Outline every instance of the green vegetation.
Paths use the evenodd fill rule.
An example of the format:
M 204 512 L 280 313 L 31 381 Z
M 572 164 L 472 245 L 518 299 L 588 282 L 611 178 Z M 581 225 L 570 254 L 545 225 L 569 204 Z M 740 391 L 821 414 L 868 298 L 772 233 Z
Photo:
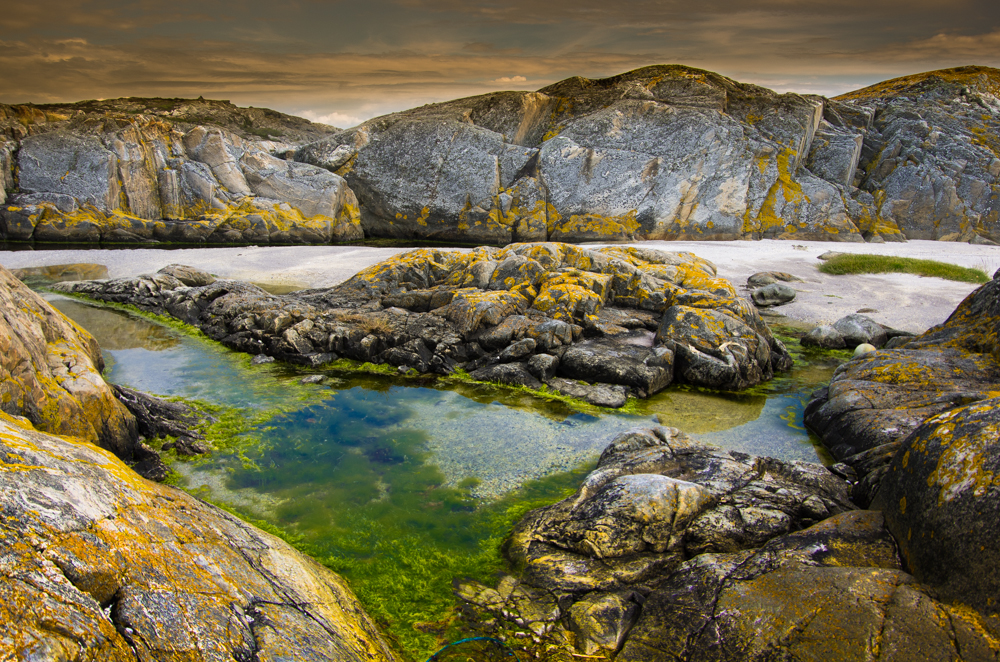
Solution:
M 330 401 L 279 415 L 239 437 L 239 430 L 247 428 L 235 411 L 215 410 L 220 420 L 205 429 L 207 439 L 221 450 L 208 470 L 222 473 L 228 491 L 266 495 L 271 506 L 268 513 L 236 507 L 237 515 L 279 536 L 346 578 L 364 605 L 412 659 L 422 660 L 450 640 L 461 638 L 451 581 L 458 576 L 489 582 L 505 566 L 499 548 L 513 525 L 528 511 L 571 495 L 590 466 L 532 481 L 494 502 L 482 503 L 471 494 L 481 481 L 471 476 L 450 487 L 439 469 L 429 462 L 426 434 L 404 425 L 412 413 L 403 401 L 389 401 L 377 393 L 353 389 L 334 394 Z M 200 498 L 212 498 L 212 489 L 187 487 Z
M 932 260 L 865 254 L 842 254 L 825 261 L 818 269 L 823 273 L 834 275 L 887 273 L 908 273 L 926 277 L 935 277 L 954 281 L 970 283 L 987 283 L 990 277 L 980 269 L 968 268 Z

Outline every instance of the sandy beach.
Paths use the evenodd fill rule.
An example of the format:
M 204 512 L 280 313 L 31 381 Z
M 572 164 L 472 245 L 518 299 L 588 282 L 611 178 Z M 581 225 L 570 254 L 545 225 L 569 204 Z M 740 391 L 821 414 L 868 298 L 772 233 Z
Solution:
M 880 322 L 906 331 L 919 332 L 943 321 L 975 285 L 903 274 L 852 276 L 830 276 L 818 272 L 819 256 L 828 251 L 867 253 L 931 259 L 982 269 L 990 276 L 1000 267 L 1000 247 L 951 242 L 919 241 L 876 244 L 763 240 L 759 241 L 689 242 L 647 241 L 640 244 L 666 251 L 687 251 L 714 262 L 720 275 L 730 280 L 744 295 L 747 277 L 759 271 L 783 271 L 804 279 L 791 284 L 797 292 L 795 301 L 772 310 L 802 324 L 827 323 L 862 309 L 875 309 L 865 314 Z M 9 269 L 86 262 L 106 265 L 112 278 L 135 276 L 153 272 L 171 263 L 191 265 L 224 278 L 241 279 L 263 284 L 305 287 L 328 287 L 343 281 L 364 268 L 408 249 L 355 246 L 292 246 L 270 247 L 251 246 L 168 250 L 151 248 L 70 250 L 0 251 L 0 263 Z

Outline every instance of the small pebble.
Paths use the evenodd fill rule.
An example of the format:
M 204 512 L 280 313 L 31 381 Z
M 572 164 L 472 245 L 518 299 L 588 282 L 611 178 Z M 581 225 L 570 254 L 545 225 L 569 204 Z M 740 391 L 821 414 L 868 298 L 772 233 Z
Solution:
M 859 357 L 872 352 L 876 351 L 876 348 L 872 345 L 868 343 L 863 343 L 856 346 L 852 357 Z

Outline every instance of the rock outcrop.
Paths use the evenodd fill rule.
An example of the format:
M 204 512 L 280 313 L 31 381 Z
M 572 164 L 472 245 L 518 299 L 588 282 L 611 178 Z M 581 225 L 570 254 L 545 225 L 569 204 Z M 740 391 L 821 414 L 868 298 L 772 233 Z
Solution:
M 1000 242 L 1000 149 L 996 137 L 1000 123 L 1000 71 L 984 67 L 963 67 L 896 79 L 835 98 L 778 93 L 703 70 L 677 65 L 657 65 L 598 80 L 574 77 L 534 92 L 501 92 L 429 105 L 372 119 L 342 132 L 270 111 L 201 100 L 126 99 L 55 106 L 0 106 L 0 185 L 0 236 L 17 241 L 330 242 L 383 237 L 498 245 L 531 241 L 623 241 L 643 239 L 741 239 L 776 238 L 842 241 L 900 241 L 908 238 Z
M 5 143 L 6 155 L 17 154 L 3 163 L 6 189 L 12 192 L 0 207 L 0 235 L 9 240 L 44 242 L 138 243 L 155 241 L 189 243 L 324 243 L 361 239 L 357 201 L 342 178 L 323 169 L 274 156 L 292 149 L 297 142 L 322 136 L 327 128 L 271 111 L 237 108 L 226 102 L 124 99 L 59 106 L 0 106 L 0 123 L 12 141 Z M 260 138 L 260 134 L 292 140 L 286 143 Z
M 56 288 L 179 318 L 229 346 L 255 355 L 264 354 L 294 362 L 317 366 L 341 357 L 445 375 L 461 367 L 477 379 L 540 387 L 543 382 L 556 390 L 605 406 L 621 406 L 629 394 L 644 397 L 665 388 L 673 379 L 725 389 L 740 389 L 771 378 L 775 370 L 787 370 L 792 362 L 782 343 L 774 338 L 752 304 L 738 296 L 729 282 L 716 276 L 714 265 L 691 254 L 616 247 L 594 250 L 552 242 L 460 251 L 421 249 L 405 253 L 373 266 L 334 288 L 273 296 L 248 283 L 221 280 L 202 287 L 188 287 L 166 272 L 130 279 L 59 284 Z
M 877 222 L 871 232 L 895 232 L 895 227 L 909 239 L 944 239 L 979 242 L 1000 240 L 1000 87 L 1000 70 L 984 67 L 960 67 L 894 79 L 838 97 L 836 101 L 873 115 L 874 120 L 865 137 L 855 183 L 874 196 L 876 217 L 892 222 L 885 229 Z
M 871 206 L 856 196 L 849 183 L 870 116 L 853 110 L 838 115 L 839 103 L 817 97 L 783 94 L 741 83 L 710 72 L 674 65 L 648 67 L 602 80 L 574 77 L 535 92 L 502 92 L 426 106 L 370 120 L 357 127 L 300 148 L 296 158 L 342 174 L 360 199 L 365 234 L 502 244 L 514 241 L 620 241 L 636 239 L 723 239 L 781 237 L 862 241 L 857 223 L 870 218 Z M 823 120 L 835 116 L 836 128 Z M 854 146 L 845 152 L 844 139 Z
M 893 349 L 873 351 L 849 362 L 837 370 L 828 388 L 818 391 L 805 410 L 805 423 L 817 433 L 846 472 L 852 469 L 858 479 L 852 491 L 857 502 L 882 509 L 908 571 L 948 600 L 964 604 L 996 619 L 1000 576 L 996 571 L 1000 538 L 995 515 L 1000 497 L 1000 448 L 997 444 L 997 395 L 1000 390 L 1000 349 L 997 342 L 997 326 L 1000 321 L 1000 281 L 994 279 L 968 296 L 945 322 Z
M 176 489 L 143 480 L 110 453 L 78 439 L 42 433 L 0 411 L 0 553 L 5 561 L 0 568 L 0 655 L 3 659 L 88 660 L 142 660 L 211 661 L 285 659 L 305 660 L 392 661 L 397 659 L 342 579 L 278 539 Z
M 880 512 L 855 510 L 848 498 L 849 484 L 823 466 L 753 457 L 693 442 L 674 429 L 634 430 L 615 438 L 576 494 L 561 502 L 529 513 L 515 527 L 506 551 L 511 570 L 495 588 L 471 581 L 456 581 L 456 594 L 464 602 L 466 619 L 484 633 L 518 642 L 527 657 L 563 661 L 585 656 L 623 661 L 773 659 L 779 649 L 783 659 L 943 659 L 990 660 L 1000 653 L 996 624 L 983 614 L 939 600 L 904 570 Z
M 101 376 L 104 365 L 100 349 L 92 336 L 50 306 L 0 265 L 0 409 L 10 415 L 26 419 L 39 430 L 57 434 L 74 436 L 108 449 L 127 461 L 133 457 L 137 436 L 136 420 L 118 400 Z

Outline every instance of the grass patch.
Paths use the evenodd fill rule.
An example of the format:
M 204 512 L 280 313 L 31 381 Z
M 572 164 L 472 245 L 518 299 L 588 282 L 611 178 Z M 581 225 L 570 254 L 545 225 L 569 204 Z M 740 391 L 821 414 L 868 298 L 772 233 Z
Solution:
M 829 259 L 819 266 L 819 272 L 834 275 L 892 273 L 907 273 L 927 277 L 935 277 L 960 282 L 981 284 L 990 281 L 989 276 L 980 269 L 963 267 L 933 260 L 866 254 L 844 254 Z

